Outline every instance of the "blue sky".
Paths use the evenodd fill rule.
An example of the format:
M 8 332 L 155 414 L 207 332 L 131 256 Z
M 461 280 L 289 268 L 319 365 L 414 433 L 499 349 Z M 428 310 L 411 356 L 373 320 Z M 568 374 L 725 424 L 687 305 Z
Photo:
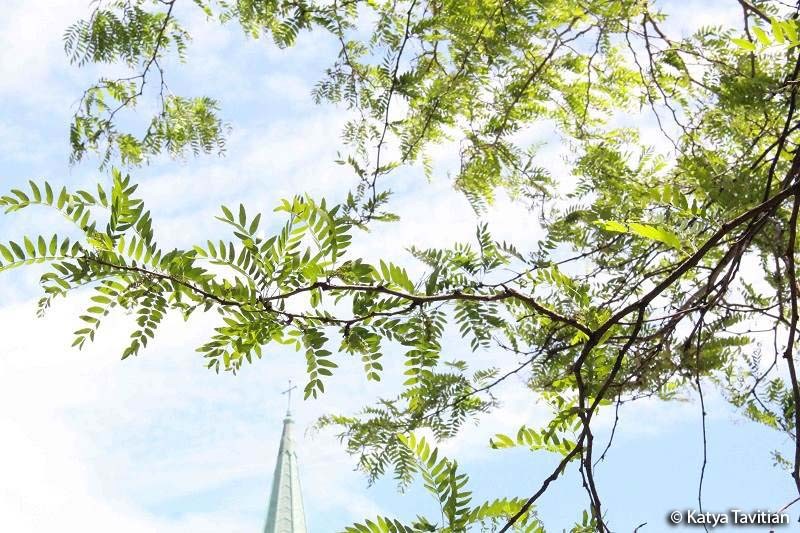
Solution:
M 262 528 L 284 405 L 283 390 L 288 379 L 303 380 L 304 362 L 296 353 L 270 347 L 263 359 L 236 376 L 211 374 L 194 351 L 214 324 L 214 316 L 197 316 L 188 323 L 176 318 L 165 324 L 156 342 L 135 360 L 119 361 L 119 353 L 131 327 L 124 315 L 105 323 L 97 343 L 82 352 L 69 349 L 81 298 L 61 301 L 45 319 L 35 319 L 38 274 L 31 269 L 0 276 L 0 322 L 4 336 L 0 354 L 0 513 L 5 531 L 252 532 Z M 218 98 L 232 129 L 227 156 L 160 162 L 131 171 L 154 216 L 161 245 L 184 246 L 207 236 L 225 237 L 225 229 L 213 219 L 220 203 L 239 204 L 269 216 L 278 199 L 303 191 L 337 201 L 353 183 L 351 176 L 334 162 L 345 111 L 313 104 L 308 92 L 336 51 L 325 38 L 304 35 L 295 49 L 281 52 L 268 42 L 245 40 L 235 26 L 221 27 L 193 17 L 189 63 L 172 69 L 169 82 L 177 94 L 206 94 Z M 34 3 L 9 0 L 0 23 L 0 184 L 5 189 L 33 178 L 73 185 L 107 179 L 92 160 L 73 168 L 68 165 L 67 127 L 72 106 L 97 72 L 68 66 L 59 39 L 67 24 L 88 11 L 86 1 L 50 0 Z M 645 531 L 665 531 L 667 510 L 695 507 L 697 478 L 702 457 L 699 404 L 690 396 L 683 402 L 644 401 L 623 409 L 615 445 L 597 475 L 611 524 L 621 532 L 648 521 Z M 367 385 L 357 361 L 342 360 L 322 399 L 296 403 L 297 436 L 308 523 L 312 533 L 326 533 L 376 513 L 406 518 L 433 508 L 417 487 L 400 496 L 389 479 L 370 489 L 331 434 L 304 431 L 323 413 L 353 411 L 372 397 L 395 395 L 397 380 Z M 788 446 L 784 438 L 742 419 L 713 394 L 709 394 L 709 461 L 704 501 L 707 510 L 778 508 L 793 498 L 789 475 L 771 466 L 770 451 Z M 403 220 L 357 237 L 354 252 L 369 258 L 390 256 L 413 267 L 405 245 L 440 246 L 472 238 L 477 219 L 462 196 L 452 190 L 445 173 L 454 156 L 445 146 L 435 152 L 438 173 L 430 184 L 413 168 L 391 178 L 395 195 L 393 207 Z M 442 447 L 469 471 L 476 495 L 526 496 L 536 489 L 558 458 L 521 451 L 500 452 L 488 450 L 488 437 L 545 420 L 546 412 L 525 392 L 520 381 L 509 380 L 500 391 L 504 406 Z M 550 531 L 569 527 L 587 503 L 573 471 L 551 487 L 538 509 Z M 524 209 L 502 197 L 485 218 L 498 238 L 532 244 L 536 238 Z M 34 212 L 0 218 L 0 238 L 6 240 L 23 234 L 67 230 L 55 216 Z M 683 28 L 741 16 L 736 4 L 680 3 L 674 27 Z M 494 351 L 470 356 L 452 331 L 444 347 L 450 357 L 469 357 L 509 367 L 515 363 Z M 541 154 L 558 171 L 559 147 L 550 143 Z M 604 412 L 598 421 L 599 436 L 607 434 L 614 416 Z M 401 366 L 399 352 L 391 349 L 385 354 L 388 370 Z

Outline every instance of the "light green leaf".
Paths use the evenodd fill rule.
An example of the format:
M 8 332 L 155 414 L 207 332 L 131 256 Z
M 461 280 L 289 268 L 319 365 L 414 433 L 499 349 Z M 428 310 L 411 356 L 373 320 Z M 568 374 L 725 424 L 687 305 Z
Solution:
M 739 38 L 731 38 L 731 42 L 741 48 L 749 52 L 752 52 L 756 50 L 755 44 L 748 40 Z
M 782 22 L 781 25 L 785 35 L 793 44 L 798 44 L 798 39 L 797 22 L 791 19 Z
M 496 434 L 493 439 L 490 439 L 490 446 L 494 449 L 498 449 L 514 447 L 516 445 L 513 439 L 507 435 L 501 434 Z
M 615 232 L 620 233 L 624 233 L 628 232 L 628 228 L 625 224 L 615 221 L 609 221 L 601 220 L 596 222 L 596 225 L 607 231 Z
M 675 249 L 682 249 L 682 244 L 679 238 L 674 234 L 666 230 L 653 226 L 637 223 L 629 223 L 630 232 L 645 238 L 663 243 Z
M 772 44 L 771 40 L 765 31 L 761 27 L 755 26 L 752 29 L 759 42 L 765 46 L 769 46 Z
M 770 23 L 773 35 L 776 41 L 780 44 L 785 42 L 784 32 L 782 27 L 780 23 L 777 19 L 771 19 Z

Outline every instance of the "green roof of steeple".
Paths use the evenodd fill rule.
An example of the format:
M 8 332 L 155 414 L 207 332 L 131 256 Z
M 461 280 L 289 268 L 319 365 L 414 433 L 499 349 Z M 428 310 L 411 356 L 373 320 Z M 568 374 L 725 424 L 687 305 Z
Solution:
M 283 422 L 283 429 L 273 477 L 272 488 L 264 533 L 307 533 L 301 491 L 297 461 L 297 456 L 293 446 L 292 433 L 293 422 L 289 407 Z M 287 392 L 291 399 L 291 385 Z

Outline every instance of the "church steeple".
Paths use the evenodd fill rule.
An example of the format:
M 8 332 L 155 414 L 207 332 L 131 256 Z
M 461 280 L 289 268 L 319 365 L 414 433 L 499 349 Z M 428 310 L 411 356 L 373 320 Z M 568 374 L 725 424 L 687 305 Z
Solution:
M 283 429 L 273 477 L 272 488 L 264 533 L 307 533 L 305 522 L 297 460 L 292 438 L 293 421 L 291 415 L 291 391 L 297 387 L 291 387 L 291 381 L 290 386 L 284 393 L 288 395 L 288 404 L 286 416 L 283 422 Z

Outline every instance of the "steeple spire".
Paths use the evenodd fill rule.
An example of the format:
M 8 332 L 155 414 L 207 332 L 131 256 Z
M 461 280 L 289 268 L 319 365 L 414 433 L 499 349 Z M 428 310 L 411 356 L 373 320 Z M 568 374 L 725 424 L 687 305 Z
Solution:
M 293 421 L 291 417 L 291 391 L 297 388 L 292 385 L 290 380 L 288 389 L 281 394 L 287 394 L 287 412 L 283 422 L 283 429 L 273 477 L 272 488 L 264 533 L 307 533 L 305 521 L 297 461 L 292 435 Z

